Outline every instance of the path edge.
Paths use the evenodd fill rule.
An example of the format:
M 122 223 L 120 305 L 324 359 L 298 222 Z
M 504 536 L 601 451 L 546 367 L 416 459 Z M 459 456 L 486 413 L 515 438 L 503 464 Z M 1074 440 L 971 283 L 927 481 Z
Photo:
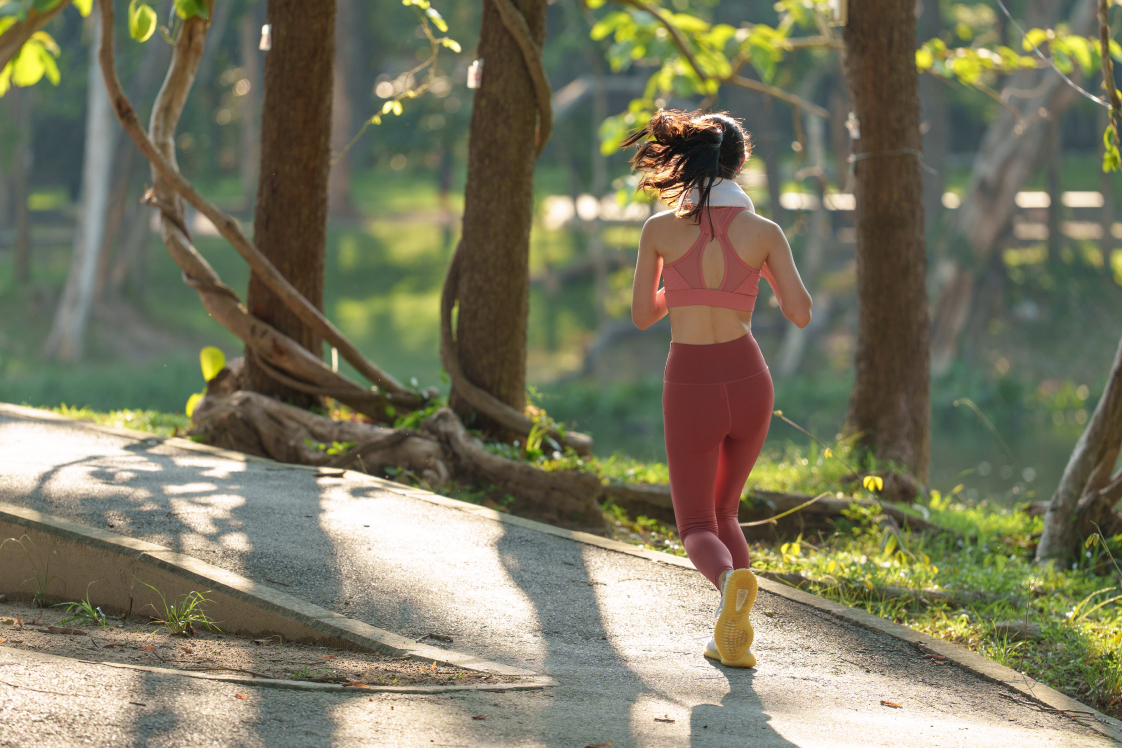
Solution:
M 964 670 L 991 682 L 1004 686 L 1048 709 L 1089 713 L 1092 719 L 1079 719 L 1081 723 L 1122 745 L 1122 722 L 1106 715 L 1053 688 L 986 658 L 963 646 L 939 639 L 894 622 L 760 576 L 758 580 L 760 588 L 779 597 L 807 606 L 854 625 L 903 641 L 924 651 L 940 655 Z M 519 517 L 366 474 L 347 470 L 347 478 L 364 480 L 381 489 L 407 497 L 591 546 L 685 569 L 696 569 L 688 559 L 583 532 L 570 530 Z M 178 437 L 165 437 L 132 430 L 109 427 L 66 417 L 39 409 L 0 403 L 0 414 L 65 423 L 138 441 L 157 440 L 177 448 L 206 453 L 244 462 L 260 462 L 319 473 L 321 468 L 297 464 L 281 463 L 269 459 L 209 446 Z M 447 654 L 446 650 L 430 647 L 435 651 Z

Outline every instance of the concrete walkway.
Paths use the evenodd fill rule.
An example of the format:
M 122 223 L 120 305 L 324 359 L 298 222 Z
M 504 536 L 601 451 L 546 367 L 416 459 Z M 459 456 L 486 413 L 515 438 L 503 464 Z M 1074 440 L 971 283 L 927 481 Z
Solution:
M 0 745 L 89 742 L 93 744 L 360 745 L 736 746 L 1089 746 L 1114 744 L 1097 731 L 1014 702 L 1008 690 L 950 665 L 938 666 L 896 638 L 852 626 L 812 608 L 763 591 L 756 606 L 758 668 L 734 671 L 713 665 L 699 654 L 711 631 L 716 594 L 695 571 L 664 565 L 386 491 L 364 477 L 318 477 L 311 471 L 190 449 L 178 442 L 116 434 L 84 425 L 0 411 L 0 500 L 167 546 L 370 624 L 415 638 L 434 632 L 453 636 L 455 650 L 547 674 L 560 684 L 544 691 L 418 697 L 314 694 L 250 689 L 249 699 L 233 699 L 246 688 L 72 664 L 0 648 Z M 881 706 L 881 699 L 904 704 L 899 710 Z

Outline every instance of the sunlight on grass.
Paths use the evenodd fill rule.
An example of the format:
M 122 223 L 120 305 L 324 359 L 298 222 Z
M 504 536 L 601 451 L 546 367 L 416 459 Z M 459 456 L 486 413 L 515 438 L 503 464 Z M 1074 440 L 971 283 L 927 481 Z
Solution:
M 125 428 L 162 436 L 174 436 L 185 432 L 190 428 L 191 422 L 187 415 L 173 414 L 152 410 L 127 409 L 108 411 L 97 411 L 88 407 L 76 407 L 63 404 L 56 407 L 40 408 L 68 418 L 91 421 L 98 424 L 115 428 Z

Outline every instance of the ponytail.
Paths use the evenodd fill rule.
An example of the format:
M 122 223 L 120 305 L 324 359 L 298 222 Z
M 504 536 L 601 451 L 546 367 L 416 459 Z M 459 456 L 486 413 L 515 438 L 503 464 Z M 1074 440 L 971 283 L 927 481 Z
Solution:
M 633 168 L 645 172 L 638 186 L 655 190 L 664 202 L 676 204 L 676 216 L 698 219 L 702 211 L 708 211 L 712 186 L 717 179 L 732 179 L 750 153 L 749 137 L 739 121 L 723 113 L 703 115 L 700 111 L 688 112 L 660 109 L 643 128 L 633 133 L 622 142 L 623 147 L 638 146 L 632 161 Z M 690 192 L 697 188 L 699 198 L 695 205 L 690 200 Z

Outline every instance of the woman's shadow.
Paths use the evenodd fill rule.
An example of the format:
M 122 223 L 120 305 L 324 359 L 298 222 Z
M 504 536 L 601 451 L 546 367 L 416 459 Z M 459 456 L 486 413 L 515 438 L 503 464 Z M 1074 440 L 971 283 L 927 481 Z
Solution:
M 766 713 L 762 702 L 753 685 L 756 674 L 754 669 L 728 668 L 707 659 L 715 672 L 725 675 L 730 689 L 718 704 L 700 704 L 692 708 L 690 719 L 690 746 L 725 745 L 731 739 L 742 745 L 750 745 L 754 748 L 780 748 L 797 746 L 778 734 L 770 725 L 771 717 Z

